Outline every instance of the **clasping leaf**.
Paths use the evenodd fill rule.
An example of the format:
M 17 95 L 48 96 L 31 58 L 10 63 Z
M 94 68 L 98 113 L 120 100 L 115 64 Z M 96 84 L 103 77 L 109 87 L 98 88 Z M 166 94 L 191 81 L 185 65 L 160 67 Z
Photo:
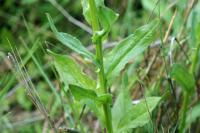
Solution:
M 95 2 L 97 9 L 98 15 L 97 13 L 98 17 L 97 15 L 100 24 L 103 29 L 102 28 L 102 32 L 105 32 L 106 34 L 102 34 L 105 36 L 99 38 L 101 38 L 101 39 L 107 35 L 108 31 L 109 32 L 111 27 L 117 19 L 119 15 L 113 11 L 113 10 L 109 8 L 104 5 L 104 0 L 95 0 Z M 91 19 L 92 19 L 90 15 L 90 10 L 88 0 L 82 0 L 83 14 L 88 23 L 91 24 Z
M 88 99 L 93 100 L 93 101 L 101 104 L 110 103 L 112 102 L 112 98 L 110 94 L 106 94 L 100 95 L 98 96 L 96 92 L 93 90 L 83 88 L 79 86 L 70 84 L 69 87 L 71 92 L 75 99 L 79 101 Z

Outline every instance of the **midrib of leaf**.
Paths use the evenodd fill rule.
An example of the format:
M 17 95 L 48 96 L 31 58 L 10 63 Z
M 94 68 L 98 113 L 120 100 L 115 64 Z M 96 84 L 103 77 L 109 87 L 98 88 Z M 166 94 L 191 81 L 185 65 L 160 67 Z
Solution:
M 122 90 L 118 96 L 112 109 L 113 119 L 113 126 L 115 130 L 118 129 L 120 128 L 118 126 L 121 120 L 129 111 L 130 110 L 132 109 L 131 99 L 130 97 L 125 90 Z
M 82 97 L 94 100 L 96 100 L 97 95 L 94 91 L 87 89 L 82 88 L 78 86 L 73 85 L 69 85 L 70 88 L 72 92 L 75 92 L 73 93 L 80 96 L 78 97 Z
M 189 93 L 193 91 L 195 87 L 195 80 L 192 74 L 190 74 L 184 66 L 180 64 L 173 64 L 173 65 L 172 69 L 170 73 L 171 77 L 175 79 L 180 85 L 184 90 L 185 91 Z
M 131 48 L 134 47 L 138 44 L 141 44 L 142 41 L 144 41 L 145 36 L 150 36 L 152 33 L 152 32 L 155 28 L 155 25 L 152 29 L 152 30 L 146 32 L 138 37 L 134 37 L 132 40 L 132 44 L 131 42 L 128 47 L 127 47 L 125 51 L 120 57 L 121 58 L 119 58 L 112 63 L 112 65 L 110 65 L 108 70 L 106 74 L 107 76 L 114 70 L 113 68 L 119 65 L 117 64 L 120 64 L 120 60 L 121 60 L 131 51 L 135 49 L 136 48 Z M 134 34 L 133 34 L 129 37 L 131 38 L 136 35 Z M 142 45 L 146 47 L 148 44 L 144 44 Z M 116 56 L 116 55 L 112 58 L 114 59 Z M 139 41 L 138 42 L 138 43 L 135 42 Z M 140 51 L 143 52 L 143 51 L 144 50 Z M 151 37 L 147 37 L 149 38 Z M 146 38 L 145 40 L 147 40 Z
M 88 82 L 89 80 L 89 79 L 85 77 L 87 76 L 83 73 L 79 73 L 78 71 L 71 71 L 73 72 L 67 71 L 65 71 L 69 73 L 70 72 L 70 75 L 76 75 L 78 76 L 74 76 L 72 77 L 76 80 L 74 82 L 80 85 L 80 86 L 87 87 L 90 89 L 96 89 L 91 87 L 94 85 L 92 85 L 88 86 L 87 80 Z M 71 69 L 72 70 L 77 67 L 73 64 L 68 63 L 69 69 L 67 70 Z M 92 82 L 89 84 L 94 84 Z
M 72 84 L 82 86 L 80 87 L 91 89 L 95 89 L 96 87 L 96 82 L 89 77 L 84 73 L 82 71 L 78 64 L 72 59 L 69 57 L 65 55 L 61 55 L 53 53 L 54 52 L 49 51 L 54 57 L 55 61 L 54 61 L 56 69 L 58 72 L 62 80 L 67 87 L 69 85 L 67 84 Z M 63 68 L 64 66 L 65 68 L 65 69 Z
M 77 38 L 69 34 L 61 32 L 59 32 L 56 28 L 50 15 L 48 14 L 47 13 L 47 17 L 50 24 L 50 27 L 53 32 L 58 40 L 63 44 L 76 52 L 93 61 L 94 61 L 94 55 L 87 50 Z
M 118 132 L 120 133 L 128 129 L 139 127 L 141 127 L 145 125 L 150 119 L 151 118 L 147 119 L 145 118 L 150 116 L 149 115 L 146 111 L 145 113 L 142 114 L 138 117 L 134 119 L 135 120 L 131 122 L 131 121 L 125 126 L 121 127 L 123 128 L 117 127 L 119 128 Z M 142 121 L 139 123 L 137 122 Z
M 90 52 L 89 53 L 85 47 L 80 47 L 82 48 L 81 49 L 83 50 L 79 51 L 75 49 L 80 49 L 80 48 L 79 46 L 78 48 L 78 45 L 71 45 L 74 47 L 70 47 L 70 45 L 67 47 L 69 47 L 78 53 L 82 55 L 83 55 L 89 59 L 94 59 L 94 57 Z M 79 45 L 80 46 L 82 46 L 82 44 L 80 44 L 79 41 L 74 37 L 68 34 L 61 32 L 57 32 L 56 36 L 59 37 L 60 36 L 61 37 L 63 42 L 61 43 L 65 43 L 66 42 L 66 38 L 63 36 L 69 36 L 73 38 L 73 39 L 77 41 L 77 43 L 79 43 Z M 73 40 L 72 42 L 69 38 L 67 41 L 68 41 L 72 44 L 73 44 Z
M 147 107 L 144 100 L 143 100 L 139 103 L 131 108 L 127 111 L 126 112 L 125 118 L 124 116 L 123 119 L 121 119 L 117 126 L 118 128 L 119 133 L 123 131 L 128 129 L 137 127 L 138 125 L 133 123 L 140 121 L 142 117 L 143 122 L 140 123 L 141 125 L 142 126 L 146 124 L 150 119 L 145 119 L 147 114 L 147 117 L 149 117 L 148 114 L 149 116 L 148 110 L 149 108 L 150 114 L 156 106 L 160 99 L 160 97 L 148 97 L 147 100 L 147 105 L 148 105 Z M 145 108 L 145 109 L 142 108 L 146 107 Z

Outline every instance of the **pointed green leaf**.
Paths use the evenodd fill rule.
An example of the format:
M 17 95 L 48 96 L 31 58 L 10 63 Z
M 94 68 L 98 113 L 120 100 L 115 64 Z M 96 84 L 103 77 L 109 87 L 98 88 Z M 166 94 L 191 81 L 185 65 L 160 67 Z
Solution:
M 95 91 L 87 89 L 82 88 L 78 86 L 70 84 L 69 86 L 70 90 L 72 93 L 72 94 L 77 101 L 79 101 L 83 99 L 90 99 L 95 101 L 97 97 L 97 95 Z
M 98 96 L 94 90 L 86 89 L 83 88 L 79 86 L 70 84 L 69 87 L 71 92 L 75 99 L 79 101 L 89 99 L 94 101 L 98 103 L 105 104 L 105 103 L 109 103 L 113 100 L 111 100 L 111 95 L 107 94 Z
M 111 105 L 112 101 L 112 97 L 111 94 L 102 94 L 98 96 L 96 100 L 101 103 L 110 103 Z
M 82 0 L 82 2 L 83 14 L 86 20 L 90 25 L 91 23 L 90 10 L 89 4 L 88 0 Z M 104 4 L 104 0 L 95 0 L 95 2 L 97 9 L 101 6 L 105 5 Z
M 117 133 L 120 122 L 127 114 L 131 110 L 133 105 L 132 106 L 132 102 L 131 99 L 128 93 L 126 93 L 128 92 L 123 89 L 125 88 L 122 88 L 121 91 L 118 96 L 116 100 L 112 109 L 112 121 L 114 132 L 116 132 Z
M 85 74 L 82 71 L 78 64 L 71 58 L 66 55 L 62 55 L 56 54 L 52 52 L 50 52 L 51 54 L 54 58 L 54 64 L 59 75 L 62 81 L 66 86 L 66 87 L 70 84 L 72 84 L 80 86 L 84 88 L 93 89 L 97 88 L 96 87 L 96 82 L 89 77 Z
M 157 105 L 160 100 L 160 97 L 148 97 L 147 96 L 146 101 L 144 99 L 139 102 L 139 103 L 135 105 L 130 109 L 127 111 L 125 117 L 123 117 L 120 121 L 120 122 L 117 127 L 117 132 L 120 133 L 124 131 L 126 131 L 133 128 L 140 127 L 141 127 L 148 123 L 150 120 L 149 112 L 151 113 Z
M 109 8 L 105 6 L 101 6 L 99 9 L 99 13 L 100 11 L 99 15 L 99 19 L 102 26 L 104 30 L 108 32 L 110 28 L 118 18 L 119 15 Z
M 105 61 L 105 71 L 107 76 L 107 80 L 113 80 L 120 72 L 128 62 L 132 59 L 133 59 L 143 52 L 152 42 L 154 40 L 155 32 L 156 34 L 156 29 L 158 22 L 156 21 L 154 21 L 151 23 L 141 27 L 135 31 L 132 35 L 129 36 L 118 44 L 107 56 L 106 60 Z M 108 81 L 108 85 L 109 84 L 113 81 Z
M 107 94 L 98 96 L 95 91 L 87 89 L 85 89 L 79 86 L 73 85 L 69 85 L 70 90 L 72 94 L 76 100 L 82 102 L 82 104 L 86 104 L 94 113 L 99 119 L 101 123 L 101 125 L 103 125 L 104 127 L 105 122 L 102 105 L 106 103 L 110 103 L 112 102 L 112 98 L 111 95 Z
M 190 91 L 194 90 L 195 84 L 195 80 L 192 74 L 191 75 L 188 71 L 183 65 L 179 64 L 174 64 L 172 67 L 170 74 L 171 78 L 172 78 L 181 86 L 183 90 L 187 92 L 192 92 Z
M 51 28 L 57 39 L 63 44 L 76 52 L 82 55 L 86 58 L 93 60 L 94 59 L 94 55 L 86 49 L 78 39 L 70 35 L 70 34 L 59 32 L 57 30 L 50 15 L 48 14 L 47 13 L 47 17 Z
M 104 0 L 95 0 L 95 2 L 97 9 L 98 14 L 97 15 L 99 16 L 97 16 L 102 27 L 103 27 L 104 31 L 108 32 L 113 23 L 116 21 L 119 15 L 113 11 L 113 10 L 109 8 L 104 5 Z M 83 14 L 88 23 L 91 24 L 91 20 L 90 13 L 89 3 L 88 0 L 82 0 Z
M 187 115 L 186 122 L 186 126 L 188 129 L 190 125 L 197 120 L 198 117 L 199 119 L 200 115 L 200 112 L 199 114 L 200 110 L 200 103 L 198 103 L 198 104 L 194 106 L 191 110 L 188 110 Z

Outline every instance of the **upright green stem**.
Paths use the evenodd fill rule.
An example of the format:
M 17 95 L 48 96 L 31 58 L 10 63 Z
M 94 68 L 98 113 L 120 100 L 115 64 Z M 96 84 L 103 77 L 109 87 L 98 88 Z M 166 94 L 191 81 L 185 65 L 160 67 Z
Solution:
M 197 46 L 197 48 L 194 54 L 191 67 L 190 71 L 191 71 L 193 75 L 195 74 L 196 66 L 196 65 L 198 62 L 198 57 L 200 49 L 200 43 L 198 43 Z
M 95 45 L 96 45 L 96 56 L 97 62 L 98 62 L 100 66 L 99 70 L 98 75 L 99 80 L 100 88 L 101 89 L 103 93 L 108 93 L 106 82 L 104 70 L 103 56 L 102 47 L 102 41 L 100 40 L 98 40 Z M 91 19 L 91 23 L 93 31 L 93 35 L 96 31 L 99 31 L 100 29 L 100 28 L 97 15 L 98 15 L 97 8 L 94 0 L 89 0 L 90 11 Z M 111 109 L 109 104 L 104 104 L 103 107 L 105 116 L 106 128 L 106 129 L 108 133 L 112 133 L 113 132 L 112 125 Z
M 189 100 L 189 96 L 188 92 L 184 92 L 184 98 L 182 107 L 181 112 L 180 124 L 179 128 L 179 132 L 182 133 L 184 132 L 185 126 L 186 114 Z
M 183 99 L 184 97 L 184 99 L 181 111 L 182 111 L 181 113 L 181 117 L 179 129 L 179 132 L 182 133 L 184 132 L 186 118 L 186 114 L 189 101 L 189 95 L 191 95 L 187 92 L 185 92 L 184 95 Z M 194 75 L 195 77 L 195 72 L 196 66 L 198 59 L 198 55 L 200 48 L 200 42 L 197 46 L 197 49 L 195 53 L 194 54 L 193 61 L 192 59 L 192 64 L 190 68 L 190 73 Z

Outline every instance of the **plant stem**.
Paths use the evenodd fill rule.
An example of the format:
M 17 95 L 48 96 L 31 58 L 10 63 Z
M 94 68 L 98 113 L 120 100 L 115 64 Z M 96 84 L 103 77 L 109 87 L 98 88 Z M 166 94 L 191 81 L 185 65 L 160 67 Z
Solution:
M 189 100 L 189 96 L 188 92 L 184 92 L 184 99 L 182 108 L 181 112 L 182 110 L 181 115 L 180 121 L 179 132 L 182 133 L 183 133 L 185 128 L 185 124 L 186 116 L 187 108 Z
M 99 70 L 98 75 L 99 80 L 100 88 L 101 89 L 103 93 L 108 93 L 106 82 L 104 70 L 103 56 L 102 47 L 102 41 L 100 40 L 98 41 L 97 41 L 95 45 L 96 45 L 96 56 L 97 62 L 98 62 L 100 66 Z M 91 23 L 93 31 L 93 35 L 96 31 L 99 31 L 100 29 L 100 28 L 97 15 L 98 15 L 97 8 L 94 0 L 89 0 L 90 11 L 91 19 Z M 109 104 L 104 104 L 103 107 L 105 116 L 106 128 L 106 129 L 108 133 L 112 133 L 113 131 L 112 126 L 112 122 L 111 109 Z
M 198 62 L 198 56 L 200 49 L 200 43 L 198 43 L 197 46 L 197 48 L 194 54 L 192 62 L 191 69 L 190 68 L 191 73 L 195 76 L 196 65 Z
M 184 132 L 185 123 L 186 115 L 187 107 L 189 100 L 189 94 L 185 92 L 184 94 L 184 98 L 182 110 L 182 117 L 181 115 L 182 119 L 180 123 L 179 130 L 181 133 Z M 198 58 L 198 55 L 200 47 L 200 42 L 197 46 L 197 49 L 195 53 L 194 54 L 193 60 L 192 64 L 190 68 L 190 73 L 195 76 L 195 71 Z
M 179 129 L 180 133 L 183 133 L 184 132 L 185 124 L 186 116 L 187 108 L 189 101 L 189 94 L 190 93 L 186 92 L 184 94 L 184 98 L 183 96 L 184 99 L 181 112 L 182 113 L 181 115 L 181 119 Z M 191 67 L 190 68 L 190 73 L 195 76 L 195 72 L 196 66 L 198 59 L 198 55 L 200 47 L 200 42 L 197 46 L 197 49 L 195 53 L 194 54 L 194 55 Z

